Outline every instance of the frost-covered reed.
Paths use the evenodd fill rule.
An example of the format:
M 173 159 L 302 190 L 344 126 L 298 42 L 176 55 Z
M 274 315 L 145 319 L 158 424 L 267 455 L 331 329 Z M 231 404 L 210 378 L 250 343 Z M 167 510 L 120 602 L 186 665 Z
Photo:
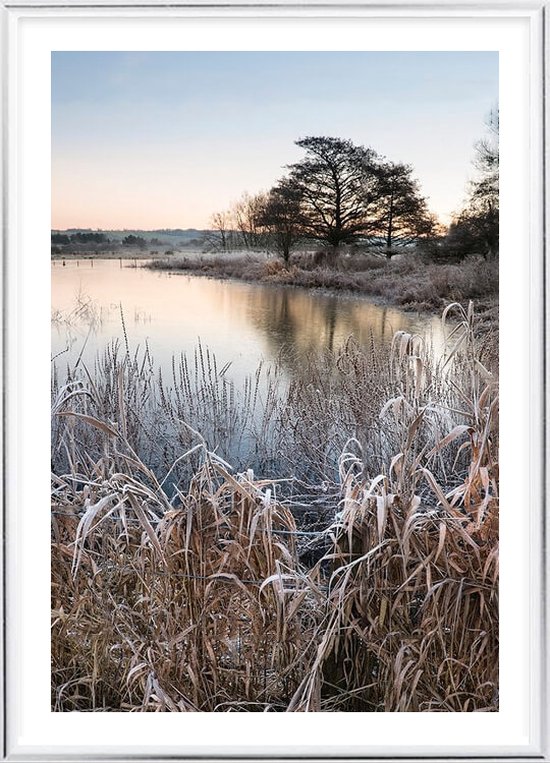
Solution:
M 280 366 L 262 368 L 237 391 L 208 350 L 199 347 L 193 358 L 175 358 L 171 380 L 158 374 L 148 350 L 131 358 L 125 346 L 111 345 L 92 370 L 80 365 L 61 386 L 54 377 L 52 419 L 52 709 L 60 711 L 496 711 L 498 705 L 498 383 L 479 355 L 473 311 L 456 306 L 447 359 L 436 362 L 416 336 L 397 334 L 391 347 L 362 350 L 351 341 L 340 351 L 305 361 L 301 377 L 287 382 Z

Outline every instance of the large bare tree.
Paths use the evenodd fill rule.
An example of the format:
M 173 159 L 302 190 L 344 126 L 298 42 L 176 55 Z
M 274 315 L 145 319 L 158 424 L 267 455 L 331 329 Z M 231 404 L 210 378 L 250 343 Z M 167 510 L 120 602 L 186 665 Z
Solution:
M 306 235 L 324 242 L 336 249 L 342 244 L 349 243 L 370 232 L 375 225 L 374 208 L 378 186 L 377 166 L 378 156 L 370 149 L 355 145 L 349 140 L 330 137 L 307 137 L 295 143 L 306 151 L 304 159 L 290 166 L 288 182 L 296 189 L 301 201 L 301 225 Z

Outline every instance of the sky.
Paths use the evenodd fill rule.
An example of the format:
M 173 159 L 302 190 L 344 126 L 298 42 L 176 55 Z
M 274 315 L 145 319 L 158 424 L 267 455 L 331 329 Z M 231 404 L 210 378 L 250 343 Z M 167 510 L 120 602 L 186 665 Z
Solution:
M 209 52 L 52 52 L 52 227 L 59 230 L 74 227 L 108 229 L 206 228 L 212 213 L 226 209 L 245 192 L 267 191 L 285 172 L 285 167 L 305 155 L 293 142 L 310 134 L 342 137 L 373 149 L 390 160 L 411 164 L 430 208 L 445 224 L 462 203 L 472 176 L 475 142 L 483 137 L 485 119 L 498 102 L 498 52 Z

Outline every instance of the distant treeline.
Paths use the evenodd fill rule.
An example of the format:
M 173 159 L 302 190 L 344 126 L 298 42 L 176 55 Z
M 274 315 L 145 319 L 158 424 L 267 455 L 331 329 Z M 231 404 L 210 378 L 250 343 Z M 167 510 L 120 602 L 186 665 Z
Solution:
M 176 247 L 194 247 L 201 248 L 204 244 L 206 232 L 195 229 L 185 230 L 181 229 L 144 231 L 140 230 L 108 231 L 77 229 L 69 229 L 64 231 L 52 230 L 51 235 L 52 253 L 91 252 L 122 251 L 126 249 L 151 250 L 157 250 L 164 253 L 169 253 Z

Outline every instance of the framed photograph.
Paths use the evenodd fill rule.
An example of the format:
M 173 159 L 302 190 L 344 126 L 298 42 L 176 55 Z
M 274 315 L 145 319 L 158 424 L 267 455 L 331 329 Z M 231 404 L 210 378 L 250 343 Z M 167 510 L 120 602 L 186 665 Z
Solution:
M 546 456 L 547 452 L 545 174 L 548 15 L 545 2 L 368 3 L 9 2 L 2 0 L 4 333 L 3 760 L 32 760 L 442 760 L 549 761 L 548 729 Z

